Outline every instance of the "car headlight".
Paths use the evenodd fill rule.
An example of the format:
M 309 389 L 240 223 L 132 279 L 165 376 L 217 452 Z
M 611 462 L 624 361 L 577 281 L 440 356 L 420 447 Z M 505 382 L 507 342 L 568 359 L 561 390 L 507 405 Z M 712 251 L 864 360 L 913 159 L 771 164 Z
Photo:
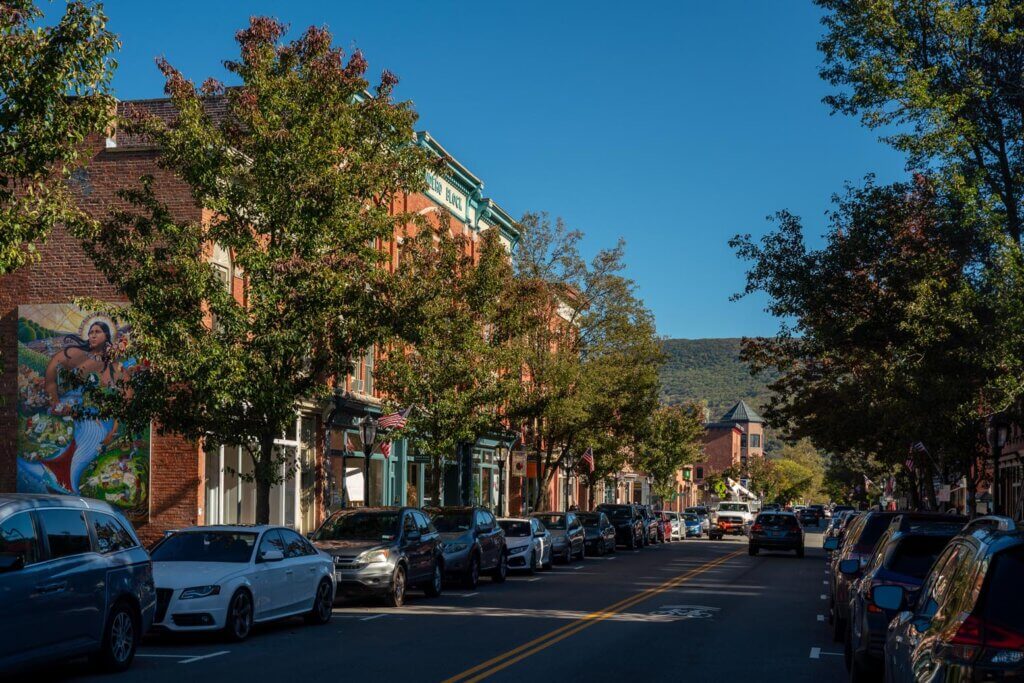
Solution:
M 468 548 L 468 544 L 464 543 L 444 543 L 442 546 L 444 552 L 448 553 L 452 553 L 464 551 Z
M 531 547 L 528 545 L 520 545 L 522 546 L 513 547 L 509 548 L 509 554 L 520 554 L 525 552 Z
M 363 552 L 356 558 L 356 562 L 362 564 L 373 564 L 387 562 L 389 555 L 389 549 L 378 549 Z
M 200 586 L 183 589 L 179 599 L 183 600 L 187 599 L 204 598 L 220 594 L 220 585 L 207 585 L 205 586 Z

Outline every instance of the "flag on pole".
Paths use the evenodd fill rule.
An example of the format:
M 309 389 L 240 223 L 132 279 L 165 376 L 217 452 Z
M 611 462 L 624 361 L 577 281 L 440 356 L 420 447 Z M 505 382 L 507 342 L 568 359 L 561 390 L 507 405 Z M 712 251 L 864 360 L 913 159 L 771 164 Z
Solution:
M 378 428 L 382 430 L 400 429 L 405 427 L 412 408 L 412 405 L 403 410 L 392 413 L 381 418 L 378 422 Z
M 871 486 L 874 486 L 874 482 L 869 479 L 865 474 L 864 476 L 863 474 L 865 491 L 869 491 Z
M 384 441 L 380 446 L 381 453 L 383 454 L 386 459 L 389 458 L 391 450 L 391 441 Z
M 594 456 L 591 448 L 588 448 L 584 453 L 582 457 L 583 462 L 587 463 L 590 472 L 594 472 L 595 466 Z

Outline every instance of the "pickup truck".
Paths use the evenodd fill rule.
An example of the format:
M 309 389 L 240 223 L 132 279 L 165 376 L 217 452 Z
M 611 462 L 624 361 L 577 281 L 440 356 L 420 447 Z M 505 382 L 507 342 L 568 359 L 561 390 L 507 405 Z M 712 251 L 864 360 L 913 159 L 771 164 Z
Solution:
M 754 519 L 754 512 L 750 503 L 744 502 L 726 501 L 718 504 L 712 526 L 709 532 L 709 537 L 713 539 L 719 539 L 726 534 L 745 535 Z

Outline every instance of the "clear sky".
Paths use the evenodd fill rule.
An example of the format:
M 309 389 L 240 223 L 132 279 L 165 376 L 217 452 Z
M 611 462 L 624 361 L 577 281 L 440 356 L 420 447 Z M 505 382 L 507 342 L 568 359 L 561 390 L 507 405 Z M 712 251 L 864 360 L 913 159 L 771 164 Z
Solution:
M 311 24 L 328 25 L 340 46 L 362 48 L 375 74 L 387 67 L 402 79 L 396 95 L 415 101 L 424 127 L 485 183 L 485 192 L 517 217 L 525 211 L 548 211 L 585 232 L 589 252 L 625 237 L 629 270 L 664 336 L 693 338 L 773 334 L 777 326 L 757 299 L 728 302 L 743 285 L 743 268 L 726 241 L 737 232 L 764 233 L 767 215 L 785 207 L 804 217 L 809 234 L 820 235 L 832 193 L 872 171 L 884 182 L 903 177 L 903 160 L 852 119 L 831 115 L 820 100 L 830 87 L 818 78 L 819 13 L 808 0 L 629 2 L 525 0 L 479 3 L 432 1 L 353 2 L 176 0 L 172 3 L 107 0 L 110 25 L 123 41 L 115 83 L 118 98 L 161 97 L 163 82 L 152 60 L 162 54 L 196 83 L 208 76 L 225 77 L 220 61 L 237 55 L 233 35 L 254 14 L 269 14 L 289 23 L 295 33 Z

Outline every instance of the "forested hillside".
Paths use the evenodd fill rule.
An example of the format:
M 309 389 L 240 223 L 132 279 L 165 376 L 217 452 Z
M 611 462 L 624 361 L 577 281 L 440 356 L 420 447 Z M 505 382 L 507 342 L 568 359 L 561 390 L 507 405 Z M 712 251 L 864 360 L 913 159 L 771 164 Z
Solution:
M 756 410 L 760 411 L 770 395 L 766 385 L 775 375 L 752 378 L 746 366 L 739 358 L 740 338 L 713 338 L 709 339 L 670 339 L 663 341 L 667 360 L 661 371 L 661 390 L 662 400 L 670 404 L 677 404 L 690 400 L 706 401 L 713 419 L 717 419 L 737 401 L 743 399 Z

